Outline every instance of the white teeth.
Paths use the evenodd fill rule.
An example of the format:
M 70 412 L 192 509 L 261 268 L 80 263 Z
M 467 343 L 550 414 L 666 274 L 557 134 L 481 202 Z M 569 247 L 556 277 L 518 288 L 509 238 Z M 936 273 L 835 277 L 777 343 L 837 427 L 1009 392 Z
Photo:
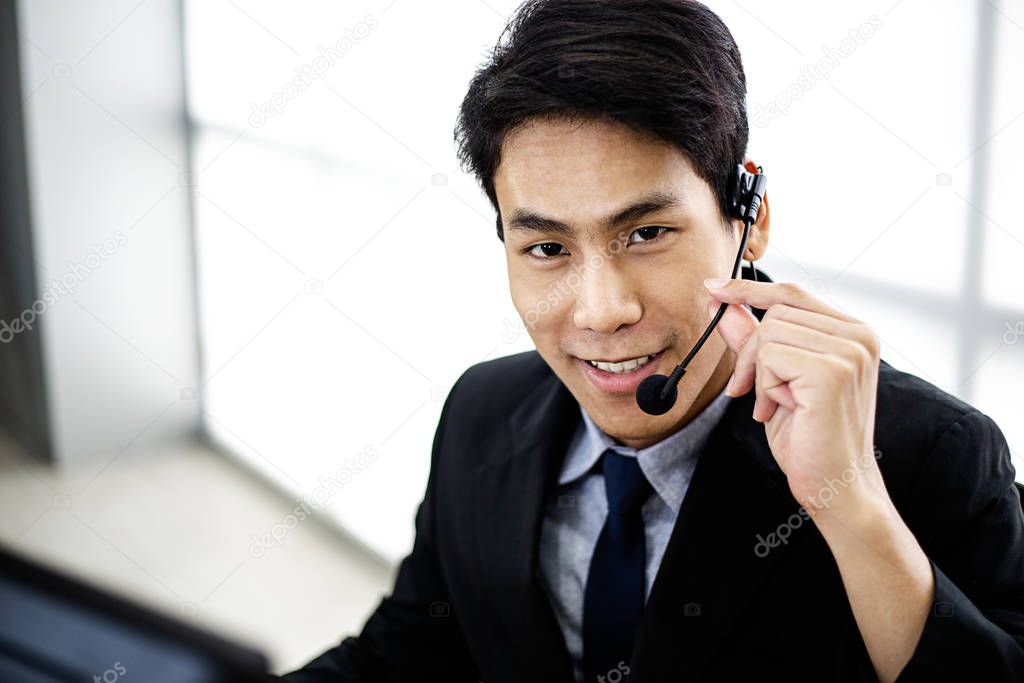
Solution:
M 587 361 L 593 366 L 606 372 L 617 374 L 622 374 L 631 372 L 644 365 L 652 359 L 654 355 L 649 355 L 643 357 L 632 359 L 617 363 L 610 363 L 599 361 Z

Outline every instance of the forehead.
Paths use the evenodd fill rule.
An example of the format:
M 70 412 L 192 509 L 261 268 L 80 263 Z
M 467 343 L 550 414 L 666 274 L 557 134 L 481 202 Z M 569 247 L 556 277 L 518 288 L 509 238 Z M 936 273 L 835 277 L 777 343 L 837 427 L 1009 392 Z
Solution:
M 642 195 L 655 191 L 671 193 L 691 203 L 708 190 L 695 173 L 686 155 L 670 144 L 617 123 L 539 119 L 527 123 L 507 136 L 502 146 L 501 159 L 494 178 L 495 190 L 504 218 L 523 205 L 557 214 L 568 220 L 585 220 L 604 215 Z

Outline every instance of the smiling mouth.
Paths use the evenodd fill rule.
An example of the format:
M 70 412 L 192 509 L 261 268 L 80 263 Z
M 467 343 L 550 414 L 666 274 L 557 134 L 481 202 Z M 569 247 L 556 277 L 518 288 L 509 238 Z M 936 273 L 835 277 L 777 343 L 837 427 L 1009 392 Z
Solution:
M 645 365 L 653 359 L 657 354 L 649 354 L 651 355 L 642 356 L 617 362 L 598 361 L 585 359 L 591 366 L 612 374 L 624 374 L 632 372 Z

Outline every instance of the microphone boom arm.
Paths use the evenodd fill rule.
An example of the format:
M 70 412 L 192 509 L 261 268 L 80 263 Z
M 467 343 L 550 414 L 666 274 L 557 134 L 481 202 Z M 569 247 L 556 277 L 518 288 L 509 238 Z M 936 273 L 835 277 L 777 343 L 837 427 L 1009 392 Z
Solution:
M 693 347 L 668 377 L 661 375 L 652 375 L 643 380 L 637 388 L 636 399 L 638 406 L 645 412 L 652 415 L 660 415 L 670 411 L 677 398 L 677 385 L 685 373 L 689 363 L 706 341 L 723 316 L 728 304 L 723 302 L 702 335 Z M 742 165 L 737 165 L 734 178 L 734 190 L 729 207 L 730 215 L 743 221 L 744 227 L 740 246 L 732 269 L 731 280 L 739 277 L 743 254 L 747 244 L 751 225 L 756 219 L 765 191 L 767 179 L 762 169 L 758 166 L 758 174 L 747 172 Z M 756 282 L 756 270 L 751 262 L 751 268 Z

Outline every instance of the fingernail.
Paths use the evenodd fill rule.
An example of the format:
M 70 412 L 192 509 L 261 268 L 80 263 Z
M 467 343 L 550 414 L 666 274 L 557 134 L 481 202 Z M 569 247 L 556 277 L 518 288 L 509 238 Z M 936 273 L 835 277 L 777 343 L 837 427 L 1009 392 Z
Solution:
M 731 397 L 731 393 L 735 379 L 735 375 L 732 375 L 729 380 L 725 389 L 725 393 Z
M 705 287 L 711 289 L 723 287 L 728 281 L 727 279 L 712 278 L 714 279 L 705 279 L 704 282 Z

